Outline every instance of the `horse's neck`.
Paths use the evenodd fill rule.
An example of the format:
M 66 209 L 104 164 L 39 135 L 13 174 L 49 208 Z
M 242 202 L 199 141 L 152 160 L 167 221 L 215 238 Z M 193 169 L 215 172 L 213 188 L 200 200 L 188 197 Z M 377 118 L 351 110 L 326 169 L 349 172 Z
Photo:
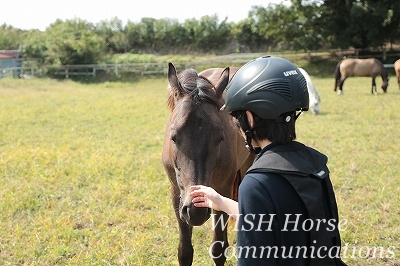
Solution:
M 381 77 L 383 81 L 388 81 L 388 73 L 386 69 L 386 68 L 383 67 L 382 71 L 381 72 Z

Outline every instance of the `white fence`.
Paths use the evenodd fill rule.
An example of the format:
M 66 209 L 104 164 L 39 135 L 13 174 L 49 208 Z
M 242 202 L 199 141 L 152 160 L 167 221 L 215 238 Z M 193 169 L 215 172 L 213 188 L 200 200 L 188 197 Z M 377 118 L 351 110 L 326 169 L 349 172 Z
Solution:
M 138 63 L 136 64 L 121 64 L 87 65 L 71 65 L 53 66 L 47 67 L 47 72 L 51 71 L 53 75 L 62 75 L 68 78 L 75 75 L 82 76 L 91 76 L 96 77 L 100 71 L 113 72 L 117 76 L 124 73 L 133 73 L 142 75 L 155 74 L 167 74 L 167 64 L 162 63 Z
M 39 76 L 44 76 L 50 74 L 53 76 L 59 76 L 67 79 L 73 76 L 86 76 L 95 77 L 101 73 L 113 74 L 117 77 L 129 73 L 140 75 L 161 74 L 166 75 L 168 70 L 168 62 L 163 63 L 143 63 L 121 64 L 97 64 L 75 65 L 65 65 L 55 66 L 51 65 L 33 66 L 23 66 L 19 68 L 15 68 L 0 69 L 0 78 L 6 76 L 16 76 L 12 74 L 19 73 L 20 77 Z M 339 51 L 314 51 L 306 53 L 287 52 L 253 53 L 240 53 L 230 54 L 193 62 L 181 63 L 174 64 L 179 69 L 193 68 L 199 70 L 205 69 L 210 67 L 223 66 L 241 66 L 250 60 L 268 54 L 283 57 L 295 63 L 299 60 L 303 60 L 305 57 L 309 59 L 316 56 L 331 56 L 334 52 L 339 60 L 345 57 L 374 57 L 372 56 L 360 56 L 352 50 L 347 50 Z M 392 68 L 394 64 L 383 64 L 387 68 Z M 382 55 L 384 59 L 386 55 L 384 51 Z
M 96 77 L 100 71 L 109 73 L 113 72 L 117 76 L 126 73 L 130 73 L 142 75 L 148 75 L 161 74 L 166 75 L 168 71 L 168 62 L 163 63 L 142 63 L 120 64 L 98 64 L 76 65 L 46 66 L 46 72 L 51 72 L 52 74 L 64 76 L 66 78 L 73 76 L 89 76 Z M 251 59 L 265 55 L 261 53 L 242 53 L 240 54 L 230 54 L 207 59 L 183 63 L 174 63 L 177 68 L 181 70 L 189 68 L 194 68 L 199 67 L 198 71 L 206 68 L 215 67 L 218 65 L 229 66 L 240 66 L 247 62 Z

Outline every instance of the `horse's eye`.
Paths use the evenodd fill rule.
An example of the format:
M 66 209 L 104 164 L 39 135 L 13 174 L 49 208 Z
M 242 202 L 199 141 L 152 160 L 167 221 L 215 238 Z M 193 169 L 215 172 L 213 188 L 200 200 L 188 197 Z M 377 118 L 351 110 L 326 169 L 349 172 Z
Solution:
M 176 143 L 177 139 L 177 131 L 175 127 L 173 126 L 175 125 L 172 125 L 170 131 L 170 140 L 175 143 Z
M 177 139 L 176 135 L 171 135 L 171 139 L 175 144 Z

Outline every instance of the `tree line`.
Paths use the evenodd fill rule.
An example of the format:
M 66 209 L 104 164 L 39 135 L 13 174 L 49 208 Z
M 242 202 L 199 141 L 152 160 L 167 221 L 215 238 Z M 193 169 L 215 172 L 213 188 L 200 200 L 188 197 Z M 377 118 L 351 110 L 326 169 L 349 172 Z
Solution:
M 102 21 L 95 24 L 78 18 L 70 20 L 57 20 L 48 26 L 45 31 L 33 30 L 22 30 L 3 23 L 0 27 L 0 50 L 21 50 L 23 58 L 41 58 L 45 64 L 66 65 L 104 63 L 114 54 L 129 53 L 179 54 L 186 53 L 216 53 L 282 51 L 288 50 L 297 51 L 310 51 L 319 49 L 354 48 L 362 49 L 371 48 L 380 48 L 400 40 L 400 1 L 380 0 L 291 0 L 291 4 L 270 4 L 266 7 L 254 6 L 250 9 L 246 18 L 236 23 L 228 22 L 226 18 L 222 20 L 216 15 L 209 15 L 196 19 L 190 19 L 180 22 L 176 19 L 166 19 L 143 18 L 138 22 L 129 21 L 125 24 L 118 18 Z

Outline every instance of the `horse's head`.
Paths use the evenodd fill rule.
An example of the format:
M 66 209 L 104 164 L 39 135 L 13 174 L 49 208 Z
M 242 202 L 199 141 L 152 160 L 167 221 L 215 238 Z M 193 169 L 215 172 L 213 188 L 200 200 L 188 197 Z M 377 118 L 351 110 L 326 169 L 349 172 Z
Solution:
M 190 225 L 202 225 L 210 216 L 211 209 L 205 208 L 198 208 L 193 205 L 189 196 L 190 186 L 199 184 L 215 187 L 218 181 L 223 185 L 225 176 L 231 173 L 233 155 L 230 151 L 232 128 L 229 127 L 229 119 L 228 115 L 219 110 L 223 103 L 222 95 L 229 80 L 229 68 L 225 69 L 215 87 L 208 79 L 200 76 L 192 69 L 186 70 L 177 75 L 175 67 L 170 62 L 168 71 L 169 91 L 169 97 L 168 102 L 171 112 L 166 130 L 163 154 L 163 160 L 170 179 L 175 188 L 175 195 L 175 201 L 179 196 L 179 217 Z
M 311 110 L 313 114 L 319 114 L 320 112 L 320 108 L 319 104 L 320 102 L 320 98 L 318 94 L 309 94 L 309 107 Z
M 383 83 L 382 81 L 382 85 L 381 87 L 385 94 L 387 91 L 389 81 L 388 72 L 384 66 L 382 66 L 383 70 L 382 68 L 382 73 L 381 75 L 382 79 Z
M 311 78 L 306 70 L 302 68 L 299 68 L 299 69 L 301 73 L 304 77 L 306 79 L 308 92 L 309 96 L 309 107 L 311 110 L 313 114 L 318 114 L 320 113 L 320 109 L 319 105 L 320 101 L 320 97 L 311 79 Z
M 388 77 L 384 78 L 383 77 L 383 82 L 381 87 L 385 94 L 387 91 L 389 79 Z

